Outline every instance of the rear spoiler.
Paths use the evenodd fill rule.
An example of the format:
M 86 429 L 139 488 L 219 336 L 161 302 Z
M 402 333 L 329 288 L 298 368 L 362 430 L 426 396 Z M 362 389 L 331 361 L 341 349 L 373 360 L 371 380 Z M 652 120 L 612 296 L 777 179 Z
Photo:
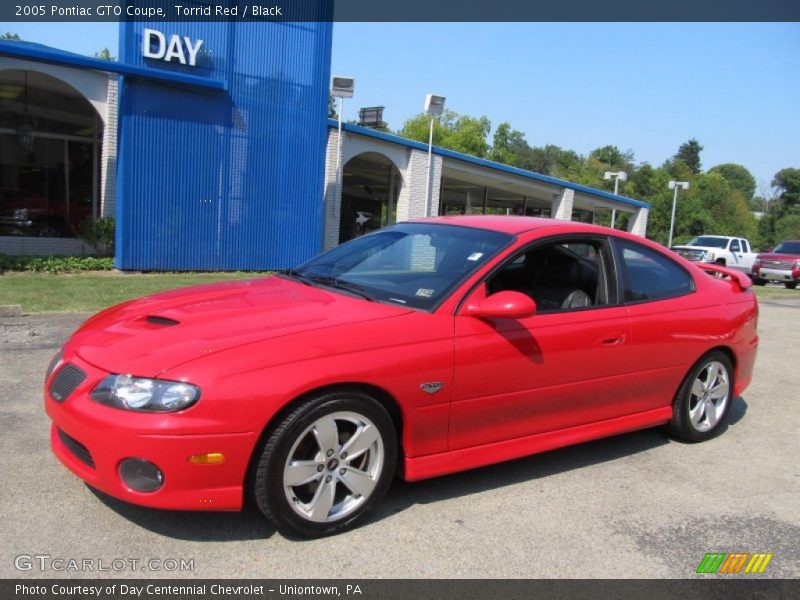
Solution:
M 744 291 L 752 287 L 752 281 L 749 276 L 739 271 L 728 268 L 717 264 L 699 263 L 693 263 L 699 268 L 707 272 L 712 275 L 724 276 L 731 280 L 731 282 L 737 285 L 740 291 Z

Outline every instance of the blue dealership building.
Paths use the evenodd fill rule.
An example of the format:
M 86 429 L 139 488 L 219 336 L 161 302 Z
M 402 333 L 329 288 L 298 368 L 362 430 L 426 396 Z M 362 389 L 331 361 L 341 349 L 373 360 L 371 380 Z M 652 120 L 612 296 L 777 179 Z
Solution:
M 292 266 L 325 249 L 368 230 L 427 214 L 478 213 L 526 214 L 590 221 L 597 210 L 612 210 L 629 230 L 644 236 L 649 206 L 643 202 L 435 147 L 429 164 L 426 145 L 354 125 L 345 125 L 340 142 L 336 123 L 327 119 L 332 37 L 328 3 L 321 2 L 317 22 L 122 22 L 118 61 L 91 58 L 24 41 L 0 41 L 0 254 L 68 254 L 88 251 L 77 235 L 86 219 L 114 217 L 116 221 L 116 264 L 126 270 L 261 270 Z M 432 178 L 432 202 L 425 200 L 428 169 Z

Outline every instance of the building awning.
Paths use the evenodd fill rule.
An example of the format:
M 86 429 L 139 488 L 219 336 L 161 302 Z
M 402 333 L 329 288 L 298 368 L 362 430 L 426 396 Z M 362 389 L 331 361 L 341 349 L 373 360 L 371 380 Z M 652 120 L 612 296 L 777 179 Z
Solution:
M 80 55 L 40 44 L 23 41 L 12 41 L 0 40 L 0 56 L 6 56 L 26 60 L 42 62 L 68 67 L 100 71 L 176 85 L 180 85 L 214 91 L 224 91 L 226 87 L 224 82 L 203 77 L 171 71 L 133 66 L 118 62 Z

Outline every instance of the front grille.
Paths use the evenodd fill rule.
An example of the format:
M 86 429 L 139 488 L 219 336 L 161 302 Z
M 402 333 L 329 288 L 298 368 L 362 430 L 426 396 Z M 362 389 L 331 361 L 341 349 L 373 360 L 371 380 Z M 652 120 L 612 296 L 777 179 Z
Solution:
M 95 464 L 89 450 L 82 444 L 68 435 L 59 428 L 57 431 L 61 442 L 70 450 L 72 454 L 82 462 L 92 468 L 95 468 Z
M 50 386 L 50 395 L 56 402 L 62 402 L 85 380 L 87 376 L 85 372 L 79 368 L 71 364 L 67 364 L 59 370 Z
M 767 268 L 777 269 L 784 270 L 791 270 L 794 261 L 788 260 L 767 260 L 762 262 L 762 267 Z
M 677 252 L 686 259 L 694 261 L 698 261 L 702 259 L 704 255 L 704 251 L 680 250 Z

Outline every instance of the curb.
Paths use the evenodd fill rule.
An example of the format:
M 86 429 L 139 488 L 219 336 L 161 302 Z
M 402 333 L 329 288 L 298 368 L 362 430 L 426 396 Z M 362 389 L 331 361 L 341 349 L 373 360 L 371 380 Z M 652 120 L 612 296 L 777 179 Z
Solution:
M 21 305 L 0 305 L 0 317 L 18 317 L 22 316 L 22 312 Z

